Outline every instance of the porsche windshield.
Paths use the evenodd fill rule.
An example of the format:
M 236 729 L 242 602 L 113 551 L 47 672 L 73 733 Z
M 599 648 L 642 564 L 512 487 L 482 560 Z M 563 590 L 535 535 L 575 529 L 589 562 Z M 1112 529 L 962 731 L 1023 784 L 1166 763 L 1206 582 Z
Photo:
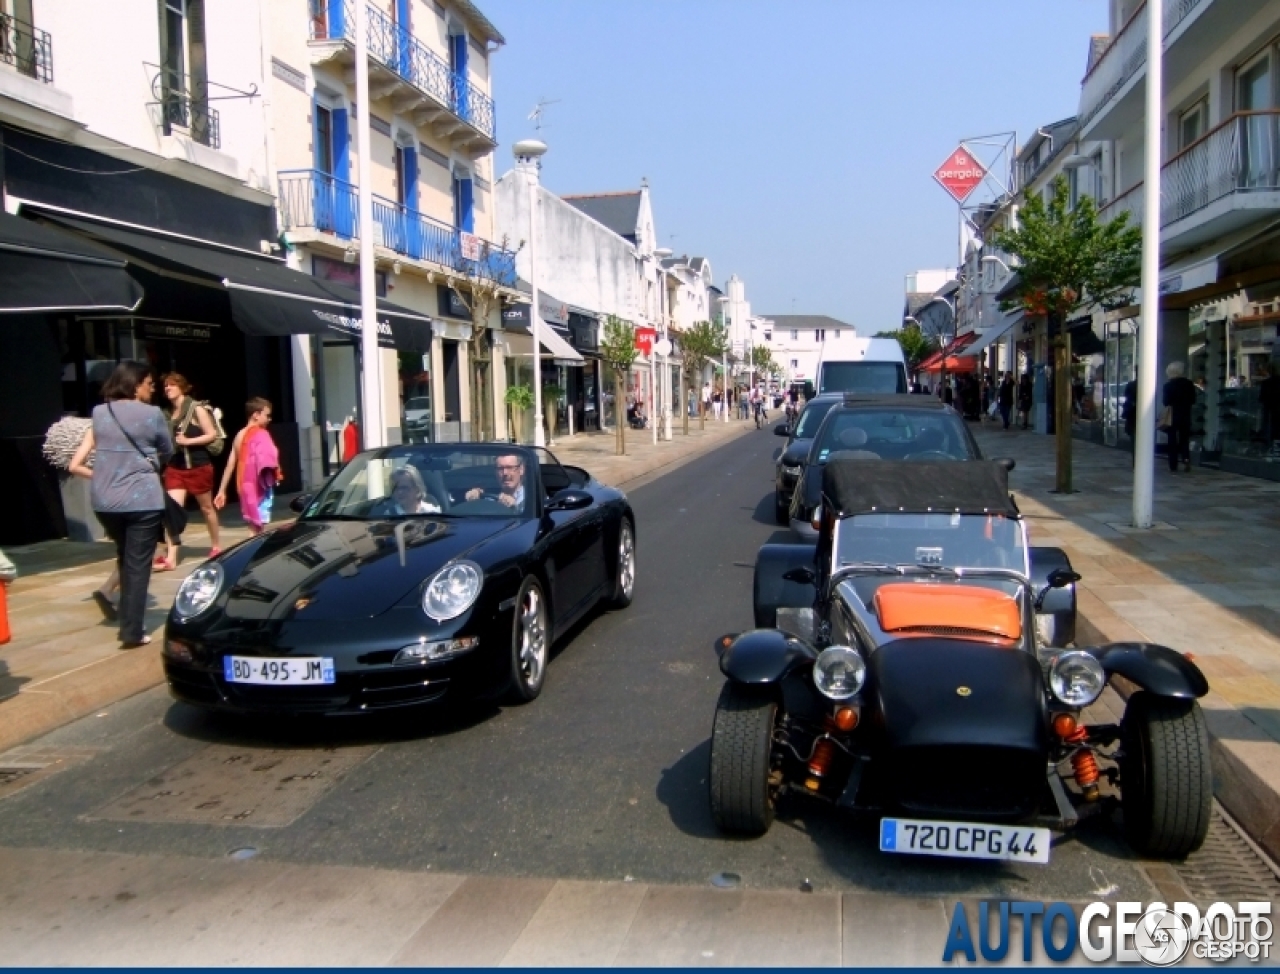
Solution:
M 388 448 L 359 455 L 343 468 L 307 507 L 303 518 L 376 520 L 425 516 L 532 517 L 535 456 L 522 448 L 480 445 L 452 446 L 411 445 Z
M 1028 570 L 1025 530 L 1021 521 L 996 515 L 925 514 L 866 514 L 845 518 L 839 522 L 834 569 L 855 565 L 882 566 L 885 570 L 999 569 L 1009 569 L 1025 574 Z

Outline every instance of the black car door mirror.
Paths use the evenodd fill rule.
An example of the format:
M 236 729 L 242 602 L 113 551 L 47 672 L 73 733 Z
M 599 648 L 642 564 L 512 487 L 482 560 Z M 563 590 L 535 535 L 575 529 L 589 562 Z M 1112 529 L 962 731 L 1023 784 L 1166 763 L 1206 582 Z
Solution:
M 1050 572 L 1046 579 L 1049 588 L 1064 588 L 1081 580 L 1083 576 L 1075 571 L 1064 568 L 1057 568 Z
M 774 432 L 776 436 L 790 436 L 790 429 L 786 423 L 775 425 Z
M 571 511 L 582 510 L 592 505 L 594 498 L 590 492 L 578 489 L 568 488 L 560 491 L 547 502 L 546 511 Z
M 1012 458 L 995 458 L 991 461 L 1001 466 L 1008 472 L 1012 472 L 1016 466 L 1016 461 Z
M 813 585 L 816 580 L 816 574 L 811 568 L 803 567 L 793 568 L 784 573 L 782 577 L 784 580 L 796 583 Z
M 309 504 L 312 499 L 313 495 L 309 493 L 304 493 L 296 496 L 288 503 L 291 510 L 297 513 L 302 513 Z

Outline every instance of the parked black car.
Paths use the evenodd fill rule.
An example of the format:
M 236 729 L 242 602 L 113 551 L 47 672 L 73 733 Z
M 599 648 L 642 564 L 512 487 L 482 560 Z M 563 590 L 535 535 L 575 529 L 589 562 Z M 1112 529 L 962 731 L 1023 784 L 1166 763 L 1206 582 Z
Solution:
M 821 503 L 823 470 L 831 458 L 867 460 L 887 459 L 919 461 L 938 460 L 970 460 L 982 458 L 978 445 L 959 414 L 935 398 L 909 395 L 874 395 L 846 393 L 838 404 L 829 410 L 811 443 L 788 512 L 788 522 L 793 532 L 806 541 L 816 540 L 818 532 L 812 520 Z
M 601 599 L 622 608 L 631 602 L 636 573 L 635 518 L 624 494 L 595 480 L 583 469 L 562 465 L 548 452 L 504 444 L 403 445 L 359 454 L 313 496 L 294 501 L 301 517 L 225 552 L 196 569 L 180 588 L 166 625 L 163 658 L 168 684 L 176 698 L 202 707 L 257 712 L 360 713 L 481 695 L 526 702 L 540 695 L 552 643 Z
M 841 394 L 828 394 L 814 397 L 806 403 L 793 430 L 785 423 L 778 424 L 774 430 L 776 435 L 789 437 L 776 462 L 775 479 L 775 519 L 780 526 L 788 524 L 791 499 L 804 467 L 812 441 L 822 421 L 833 406 L 842 401 Z
M 1076 648 L 1045 644 L 1038 616 L 1065 616 L 1056 633 L 1073 640 L 1077 575 L 1060 549 L 1028 547 L 1025 525 L 1009 493 L 1006 464 L 832 460 L 825 464 L 818 544 L 766 545 L 757 556 L 754 612 L 777 623 L 717 642 L 724 683 L 713 725 L 708 779 L 713 820 L 724 831 L 759 835 L 769 829 L 778 799 L 789 791 L 880 816 L 879 847 L 883 852 L 1049 862 L 1050 828 L 1068 828 L 1085 816 L 1121 806 L 1127 840 L 1142 856 L 1180 858 L 1202 845 L 1210 819 L 1212 787 L 1208 733 L 1197 699 L 1209 690 L 1203 674 L 1184 655 L 1162 646 L 1132 642 Z M 1135 685 L 1120 723 L 1092 723 L 1084 712 L 1114 677 Z

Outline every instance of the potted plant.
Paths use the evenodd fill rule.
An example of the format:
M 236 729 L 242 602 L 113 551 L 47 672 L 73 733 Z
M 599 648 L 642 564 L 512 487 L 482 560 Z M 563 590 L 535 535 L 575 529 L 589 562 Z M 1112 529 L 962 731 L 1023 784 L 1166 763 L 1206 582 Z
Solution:
M 508 408 L 508 422 L 509 438 L 512 443 L 519 442 L 519 434 L 523 427 L 523 417 L 524 411 L 533 408 L 534 402 L 533 389 L 528 385 L 514 385 L 507 388 L 505 395 L 505 402 Z

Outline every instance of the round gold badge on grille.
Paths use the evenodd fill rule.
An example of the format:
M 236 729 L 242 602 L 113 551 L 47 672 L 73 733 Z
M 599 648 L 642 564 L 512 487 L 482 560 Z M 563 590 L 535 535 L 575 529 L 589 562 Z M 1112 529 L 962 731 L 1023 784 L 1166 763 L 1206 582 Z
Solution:
M 970 696 L 972 692 L 971 688 L 964 686 L 959 686 L 956 690 L 957 695 L 964 697 Z

